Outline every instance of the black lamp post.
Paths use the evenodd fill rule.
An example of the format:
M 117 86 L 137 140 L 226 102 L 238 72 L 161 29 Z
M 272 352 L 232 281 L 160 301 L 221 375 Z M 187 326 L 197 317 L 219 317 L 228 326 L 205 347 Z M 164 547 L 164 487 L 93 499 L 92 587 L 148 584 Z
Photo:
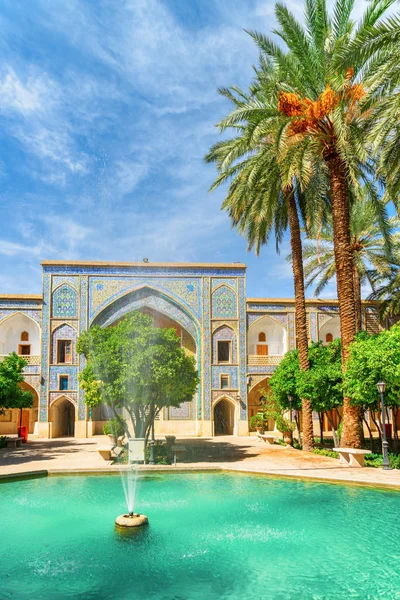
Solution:
M 149 464 L 155 465 L 154 448 L 155 443 L 154 418 L 154 405 L 152 405 L 152 416 L 151 433 L 150 450 Z
M 383 449 L 383 469 L 388 470 L 391 468 L 390 465 L 388 453 L 388 444 L 386 434 L 385 414 L 384 397 L 386 386 L 385 382 L 382 380 L 377 383 L 377 388 L 380 395 L 381 400 L 382 422 L 382 437 L 383 443 L 382 441 Z
M 292 423 L 292 409 L 293 395 L 289 394 L 288 397 L 290 409 L 290 420 Z

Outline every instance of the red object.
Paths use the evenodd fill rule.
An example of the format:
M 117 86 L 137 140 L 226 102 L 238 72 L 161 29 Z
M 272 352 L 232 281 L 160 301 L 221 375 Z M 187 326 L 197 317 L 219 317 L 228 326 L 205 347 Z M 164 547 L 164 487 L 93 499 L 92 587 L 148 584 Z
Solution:
M 24 438 L 23 439 L 23 443 L 26 443 L 28 440 L 28 427 L 24 426 L 20 426 L 17 431 L 18 433 L 18 437 Z
M 385 427 L 386 436 L 389 438 L 391 438 L 392 434 L 392 424 L 387 424 L 386 422 Z

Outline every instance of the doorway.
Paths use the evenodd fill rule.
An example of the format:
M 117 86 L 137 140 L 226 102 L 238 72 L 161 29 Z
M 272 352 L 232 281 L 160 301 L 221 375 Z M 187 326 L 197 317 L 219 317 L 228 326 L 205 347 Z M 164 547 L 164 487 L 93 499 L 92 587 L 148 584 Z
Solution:
M 60 398 L 52 407 L 52 438 L 65 437 L 74 437 L 75 431 L 75 407 L 71 401 L 67 398 Z
M 226 399 L 221 399 L 214 407 L 214 436 L 223 435 L 234 435 L 234 419 L 235 409 L 232 403 Z

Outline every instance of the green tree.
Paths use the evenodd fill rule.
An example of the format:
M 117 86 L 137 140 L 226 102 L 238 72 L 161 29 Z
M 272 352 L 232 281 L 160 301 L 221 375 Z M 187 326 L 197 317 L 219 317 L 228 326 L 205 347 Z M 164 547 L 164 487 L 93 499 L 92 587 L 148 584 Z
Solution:
M 187 355 L 180 345 L 180 341 L 174 329 L 157 328 L 150 316 L 138 312 L 134 312 L 119 321 L 115 326 L 104 328 L 95 326 L 81 335 L 77 345 L 77 351 L 85 356 L 87 363 L 79 377 L 80 383 L 85 392 L 85 401 L 87 405 L 93 407 L 104 401 L 129 436 L 127 425 L 120 415 L 120 409 L 125 409 L 131 422 L 135 437 L 145 437 L 147 441 L 151 426 L 157 416 L 164 407 L 178 407 L 184 402 L 191 401 L 198 385 L 199 380 L 194 358 Z
M 337 0 L 330 15 L 325 0 L 305 0 L 305 22 L 304 27 L 283 4 L 276 4 L 277 28 L 274 32 L 286 43 L 287 51 L 262 34 L 252 33 L 266 59 L 273 62 L 280 75 L 277 86 L 279 90 L 278 109 L 287 121 L 279 146 L 279 162 L 285 172 L 290 170 L 291 157 L 296 147 L 307 150 L 315 168 L 326 170 L 329 180 L 338 297 L 341 321 L 342 355 L 343 369 L 356 331 L 356 321 L 353 276 L 353 257 L 350 234 L 350 187 L 356 189 L 360 181 L 369 182 L 367 135 L 373 106 L 368 105 L 368 93 L 362 75 L 369 61 L 369 53 L 353 51 L 352 64 L 347 66 L 346 55 L 353 41 L 363 37 L 378 22 L 390 4 L 390 0 L 373 0 L 358 25 L 351 18 L 354 0 Z M 349 398 L 344 398 L 344 443 L 351 447 L 361 447 L 360 409 L 352 405 Z M 292 173 L 300 177 L 300 171 Z M 303 172 L 302 179 L 307 181 Z
M 32 406 L 34 398 L 32 393 L 28 390 L 23 389 L 21 385 L 24 380 L 23 370 L 28 363 L 14 352 L 4 358 L 0 363 L 0 414 L 4 414 L 5 410 L 12 409 L 18 409 L 29 408 Z
M 307 156 L 303 149 L 291 154 L 290 167 L 284 172 L 276 157 L 285 122 L 278 110 L 278 98 L 276 88 L 278 74 L 269 60 L 262 60 L 255 71 L 256 75 L 248 93 L 236 87 L 220 89 L 220 93 L 233 104 L 233 109 L 218 125 L 220 133 L 231 130 L 235 136 L 215 144 L 205 158 L 209 162 L 215 162 L 219 173 L 211 189 L 230 181 L 223 207 L 228 211 L 234 226 L 247 238 L 249 250 L 254 248 L 258 256 L 261 246 L 267 244 L 273 230 L 278 250 L 285 231 L 289 228 L 291 244 L 295 302 L 296 337 L 301 369 L 308 369 L 306 312 L 305 303 L 301 232 L 301 220 L 311 219 L 314 213 L 314 207 L 326 197 L 326 181 L 317 170 L 308 185 L 302 191 L 301 178 L 304 174 L 299 167 L 300 176 L 295 180 L 291 175 L 295 162 L 300 162 L 305 173 L 309 175 Z M 304 399 L 302 408 L 304 448 L 309 450 L 313 447 L 312 420 L 312 411 L 308 401 Z
M 365 332 L 357 337 L 356 341 L 351 345 L 347 369 L 344 378 L 344 386 L 346 392 L 354 404 L 375 411 L 379 409 L 379 396 L 376 385 L 382 379 L 386 384 L 385 400 L 387 406 L 393 407 L 393 421 L 395 438 L 397 441 L 397 429 L 396 424 L 398 411 L 400 403 L 400 325 L 395 325 L 389 330 L 384 330 L 378 334 L 368 336 Z
M 387 221 L 387 226 L 382 231 L 382 219 L 376 215 L 376 206 L 369 198 L 364 198 L 354 202 L 351 208 L 350 219 L 351 246 L 354 261 L 353 276 L 357 330 L 361 330 L 361 304 L 362 298 L 361 291 L 362 285 L 368 282 L 374 290 L 377 282 L 391 274 L 394 267 L 394 258 L 391 251 L 391 233 L 399 227 L 400 221 L 395 216 Z M 303 248 L 303 254 L 305 261 L 304 269 L 306 280 L 306 287 L 316 284 L 314 294 L 318 297 L 326 286 L 336 274 L 336 270 L 334 250 L 334 239 L 331 220 L 329 220 L 319 231 L 307 234 L 308 239 Z
M 309 348 L 310 370 L 306 372 L 299 372 L 296 382 L 297 393 L 310 400 L 312 407 L 315 412 L 326 414 L 331 427 L 334 438 L 335 444 L 338 445 L 338 440 L 332 415 L 332 411 L 343 405 L 342 373 L 341 358 L 341 339 L 337 339 L 325 346 L 322 342 L 313 342 Z

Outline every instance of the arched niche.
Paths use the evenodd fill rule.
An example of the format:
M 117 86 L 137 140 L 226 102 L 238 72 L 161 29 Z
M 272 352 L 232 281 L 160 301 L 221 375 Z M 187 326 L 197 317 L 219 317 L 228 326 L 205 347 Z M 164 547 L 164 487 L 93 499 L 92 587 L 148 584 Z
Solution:
M 237 314 L 237 302 L 236 293 L 229 287 L 225 285 L 221 285 L 212 293 L 212 317 L 215 319 L 219 319 L 236 318 Z
M 77 364 L 76 343 L 78 335 L 76 329 L 67 323 L 63 323 L 53 330 L 51 338 L 52 342 L 51 346 L 52 350 L 52 364 Z M 61 344 L 64 343 L 64 346 L 68 346 L 65 342 L 69 342 L 69 347 L 69 348 L 66 347 L 62 351 Z M 64 360 L 61 360 L 61 353 L 64 353 Z
M 34 433 L 35 424 L 38 420 L 38 415 L 39 399 L 38 392 L 26 381 L 24 381 L 19 384 L 24 390 L 28 390 L 32 394 L 33 398 L 33 403 L 31 408 L 22 410 L 22 415 L 19 415 L 18 422 L 20 422 L 22 426 L 27 426 L 30 434 Z
M 236 334 L 230 326 L 223 324 L 216 329 L 213 333 L 212 339 L 213 361 L 215 364 L 223 362 L 233 364 L 237 363 L 237 341 Z M 228 348 L 229 358 L 228 360 L 219 360 L 219 344 L 220 342 L 224 343 L 225 342 L 229 344 Z
M 52 425 L 51 438 L 68 437 L 74 437 L 75 431 L 76 409 L 74 402 L 66 395 L 61 395 L 51 404 L 50 411 L 50 420 Z
M 266 315 L 257 320 L 251 324 L 248 330 L 248 355 L 277 355 L 281 356 L 285 354 L 287 350 L 287 332 L 285 327 L 278 321 L 271 317 Z
M 252 384 L 248 392 L 247 402 L 248 408 L 248 417 L 250 422 L 251 417 L 258 413 L 260 411 L 262 399 L 268 395 L 271 391 L 269 384 L 269 377 L 265 377 L 265 378 L 255 382 L 256 383 Z M 267 426 L 268 431 L 273 431 L 275 427 L 275 420 L 269 420 Z
M 238 407 L 236 403 L 228 396 L 224 395 L 217 399 L 214 404 L 212 413 L 213 417 L 213 430 L 214 436 L 231 435 L 237 435 Z
M 58 318 L 65 319 L 77 317 L 78 303 L 76 290 L 67 284 L 62 284 L 52 293 L 52 314 L 53 318 Z
M 8 354 L 12 352 L 23 354 L 36 356 L 40 355 L 40 326 L 32 319 L 21 312 L 17 312 L 0 322 L 0 354 Z M 23 333 L 28 335 L 29 341 L 21 340 Z M 25 350 L 21 351 L 21 346 L 26 346 Z
M 320 329 L 319 332 L 319 340 L 326 344 L 335 339 L 340 338 L 340 316 L 330 318 Z

